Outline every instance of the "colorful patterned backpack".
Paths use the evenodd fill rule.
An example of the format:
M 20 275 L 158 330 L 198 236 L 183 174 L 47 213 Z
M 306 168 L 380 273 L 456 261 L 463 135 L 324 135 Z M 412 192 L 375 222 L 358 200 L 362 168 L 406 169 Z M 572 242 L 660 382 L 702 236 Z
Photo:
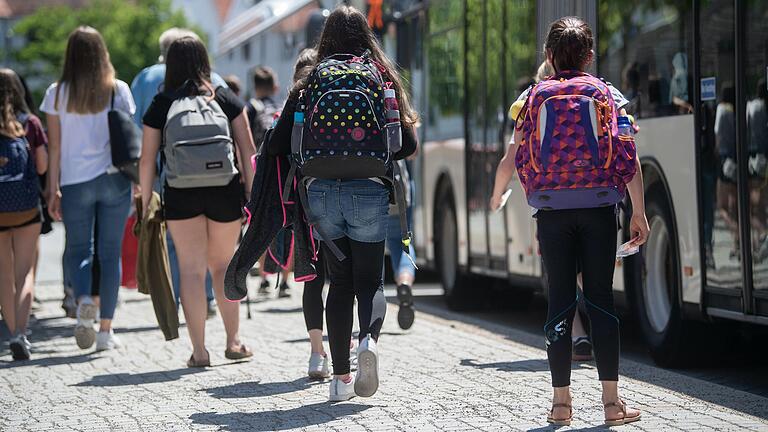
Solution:
M 517 123 L 517 129 L 522 130 L 523 138 L 518 149 L 515 160 L 519 176 L 526 193 L 529 205 L 535 208 L 549 210 L 602 207 L 618 204 L 624 197 L 627 184 L 636 172 L 636 151 L 633 136 L 619 135 L 617 124 L 617 108 L 608 86 L 603 80 L 582 72 L 563 71 L 558 74 L 537 84 L 532 88 L 522 111 L 523 119 Z
M 385 70 L 366 55 L 361 56 L 347 55 L 335 55 L 322 60 L 308 78 L 306 89 L 296 111 L 292 136 L 292 152 L 294 161 L 304 176 L 331 179 L 356 179 L 386 176 L 391 167 L 392 154 L 400 150 L 401 130 L 396 100 L 393 106 L 394 92 L 384 78 Z

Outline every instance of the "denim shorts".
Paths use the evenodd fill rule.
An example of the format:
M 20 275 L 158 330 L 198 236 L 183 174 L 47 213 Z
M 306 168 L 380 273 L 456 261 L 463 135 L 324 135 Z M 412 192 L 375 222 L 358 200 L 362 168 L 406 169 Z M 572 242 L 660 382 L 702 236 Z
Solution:
M 387 227 L 387 218 L 389 206 L 389 189 L 382 184 L 371 180 L 333 180 L 317 179 L 311 182 L 307 193 L 310 216 L 329 238 L 325 240 L 334 240 L 344 237 L 360 242 L 371 243 L 381 242 L 386 239 Z M 315 238 L 319 238 L 319 234 L 315 231 Z

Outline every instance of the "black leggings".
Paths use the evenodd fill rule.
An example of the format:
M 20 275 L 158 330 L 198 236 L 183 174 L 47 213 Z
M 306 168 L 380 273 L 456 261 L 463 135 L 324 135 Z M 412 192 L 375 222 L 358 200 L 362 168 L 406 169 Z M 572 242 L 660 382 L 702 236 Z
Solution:
M 318 253 L 318 260 L 316 264 L 316 271 L 317 275 L 315 279 L 304 284 L 304 289 L 302 299 L 302 304 L 304 317 L 307 330 L 323 330 L 323 316 L 324 308 L 322 294 L 326 278 L 326 265 L 323 252 L 322 247 Z
M 538 236 L 542 256 L 548 277 L 549 303 L 546 323 L 544 327 L 553 387 L 570 386 L 571 358 L 571 325 L 578 302 L 578 292 L 576 280 L 578 262 L 581 262 L 584 298 L 599 377 L 600 381 L 617 381 L 619 357 L 619 321 L 616 315 L 613 302 L 612 283 L 615 264 L 617 221 L 614 207 L 603 208 L 551 211 L 539 211 L 537 217 Z
M 349 348 L 353 324 L 353 309 L 355 295 L 358 299 L 359 341 L 369 334 L 373 339 L 377 341 L 383 322 L 387 305 L 383 289 L 382 269 L 384 257 L 385 242 L 369 243 L 360 242 L 344 237 L 333 242 L 347 257 L 344 261 L 340 261 L 323 245 L 330 281 L 330 286 L 326 304 L 326 320 L 334 375 L 342 375 L 350 372 Z

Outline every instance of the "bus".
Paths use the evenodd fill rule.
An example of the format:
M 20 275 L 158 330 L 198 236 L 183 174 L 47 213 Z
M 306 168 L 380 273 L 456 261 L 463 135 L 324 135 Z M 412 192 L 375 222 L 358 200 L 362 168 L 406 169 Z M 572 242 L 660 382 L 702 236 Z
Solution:
M 630 101 L 629 109 L 641 129 L 636 138 L 645 181 L 646 210 L 651 230 L 648 242 L 638 255 L 617 264 L 614 285 L 616 300 L 636 316 L 654 360 L 663 365 L 683 364 L 697 322 L 723 320 L 768 325 L 768 132 L 766 84 L 768 62 L 768 2 L 725 0 L 658 0 L 651 2 L 628 2 L 624 0 L 584 0 L 564 2 L 524 0 L 467 0 L 401 1 L 382 37 L 386 50 L 400 63 L 410 83 L 414 101 L 422 117 L 420 130 L 421 150 L 412 167 L 416 186 L 413 229 L 419 264 L 438 271 L 448 305 L 457 309 L 470 305 L 480 285 L 500 284 L 524 301 L 532 289 L 541 290 L 544 274 L 538 253 L 535 225 L 516 178 L 510 186 L 514 193 L 499 213 L 488 210 L 495 172 L 511 135 L 508 107 L 529 84 L 542 58 L 543 41 L 550 23 L 563 15 L 578 15 L 588 20 L 596 35 L 595 59 L 592 72 L 613 83 Z M 622 214 L 624 227 L 617 241 L 627 240 L 627 216 Z

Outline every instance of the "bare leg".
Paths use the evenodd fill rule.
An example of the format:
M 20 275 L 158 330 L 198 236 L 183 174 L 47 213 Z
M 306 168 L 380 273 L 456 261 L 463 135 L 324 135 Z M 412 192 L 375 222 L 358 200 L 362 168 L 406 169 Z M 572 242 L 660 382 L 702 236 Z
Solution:
M 40 232 L 40 223 L 29 225 L 11 230 L 13 246 L 15 283 L 15 317 L 16 323 L 15 328 L 17 333 L 22 333 L 26 331 L 30 311 L 32 302 L 33 292 L 34 278 L 31 272 L 34 262 L 37 246 L 37 242 Z
M 11 230 L 0 232 L 0 309 L 3 318 L 12 336 L 16 335 L 16 324 L 17 320 L 16 316 L 15 285 L 14 262 Z
M 239 302 L 232 302 L 227 300 L 224 294 L 224 275 L 234 253 L 240 229 L 240 221 L 225 223 L 217 222 L 207 219 L 208 244 L 207 253 L 208 268 L 212 277 L 214 294 L 219 308 L 224 325 L 227 339 L 226 344 L 228 350 L 239 351 L 241 343 L 239 339 Z
M 324 356 L 326 355 L 324 348 L 323 341 L 323 331 L 319 329 L 313 329 L 308 331 L 311 347 L 311 353 L 318 353 Z
M 569 385 L 564 387 L 553 387 L 553 404 L 552 417 L 557 420 L 570 418 L 571 414 L 571 410 L 569 408 L 561 406 L 555 408 L 554 405 L 561 404 L 565 404 L 572 407 L 572 399 Z
M 191 342 L 193 346 L 193 356 L 196 361 L 202 361 L 209 357 L 205 348 L 205 323 L 207 312 L 207 302 L 205 292 L 205 284 L 208 237 L 206 219 L 203 215 L 194 218 L 182 220 L 171 220 L 167 222 L 177 252 L 180 274 L 181 301 Z
M 613 403 L 619 401 L 618 386 L 618 381 L 601 381 L 602 387 L 602 400 L 603 404 Z M 604 409 L 605 413 L 605 420 L 612 420 L 624 418 L 624 414 L 619 406 L 612 406 Z M 639 410 L 633 408 L 627 407 L 626 410 L 627 417 L 635 417 L 639 415 Z

